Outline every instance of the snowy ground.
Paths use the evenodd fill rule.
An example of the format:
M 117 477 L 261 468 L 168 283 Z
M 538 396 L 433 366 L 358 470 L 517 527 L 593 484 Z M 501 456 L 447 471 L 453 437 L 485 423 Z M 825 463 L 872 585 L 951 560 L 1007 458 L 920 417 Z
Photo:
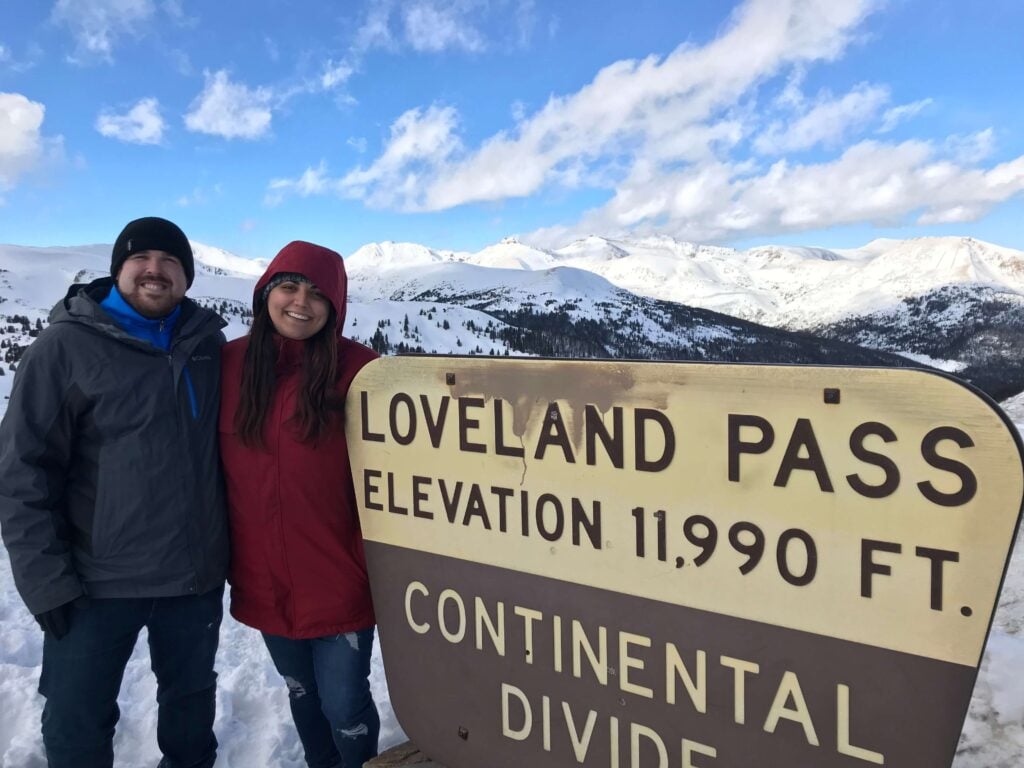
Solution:
M 302 749 L 290 720 L 286 691 L 272 665 L 258 633 L 225 616 L 216 668 L 219 672 L 216 733 L 221 745 L 216 768 L 305 768 Z M 0 764 L 4 768 L 46 768 L 39 732 L 42 699 L 37 693 L 42 647 L 42 634 L 15 594 L 6 553 L 0 557 L 0 582 L 3 586 L 0 607 Z M 121 768 L 151 768 L 161 760 L 156 744 L 156 682 L 149 668 L 148 647 L 143 634 L 129 663 L 119 697 L 121 716 L 115 739 L 116 767 Z M 372 689 L 382 714 L 381 745 L 387 747 L 406 740 L 390 707 L 381 658 L 376 648 L 372 665 Z
M 216 730 L 221 746 L 216 768 L 305 768 L 301 748 L 291 722 L 285 689 L 271 664 L 258 633 L 225 616 L 217 665 L 219 678 Z M 1009 568 L 960 745 L 954 768 L 1020 768 L 1024 763 L 1024 579 L 1024 546 L 1019 540 Z M 6 552 L 0 547 L 0 768 L 46 768 L 38 727 L 43 701 L 36 691 L 40 669 L 42 634 L 16 594 Z M 115 741 L 118 768 L 148 768 L 160 761 L 154 736 L 156 724 L 155 680 L 149 669 L 148 646 L 141 637 L 126 672 L 119 699 L 122 714 Z M 381 749 L 405 740 L 391 708 L 379 649 L 375 649 L 372 665 L 372 686 L 382 717 Z M 1020 428 L 1024 427 L 1024 399 L 1004 404 Z

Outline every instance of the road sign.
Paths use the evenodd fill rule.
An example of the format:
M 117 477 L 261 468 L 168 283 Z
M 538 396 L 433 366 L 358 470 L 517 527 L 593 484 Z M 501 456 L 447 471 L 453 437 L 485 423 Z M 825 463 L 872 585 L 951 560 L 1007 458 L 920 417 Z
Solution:
M 726 768 L 742 766 L 948 766 L 953 757 L 1021 511 L 1024 484 L 1019 437 L 989 400 L 949 378 L 916 370 L 701 364 L 404 357 L 379 360 L 364 368 L 349 389 L 346 428 L 391 699 L 404 730 L 427 755 L 454 768 L 585 765 Z

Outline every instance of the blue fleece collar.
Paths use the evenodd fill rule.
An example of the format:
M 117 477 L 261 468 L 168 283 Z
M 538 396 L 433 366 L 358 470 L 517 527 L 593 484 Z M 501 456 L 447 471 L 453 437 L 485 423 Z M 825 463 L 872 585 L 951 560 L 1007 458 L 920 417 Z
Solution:
M 134 337 L 152 344 L 165 351 L 169 350 L 174 329 L 181 312 L 180 302 L 165 318 L 150 319 L 143 316 L 128 304 L 119 291 L 116 285 L 113 285 L 107 297 L 101 301 L 100 305 L 122 330 Z

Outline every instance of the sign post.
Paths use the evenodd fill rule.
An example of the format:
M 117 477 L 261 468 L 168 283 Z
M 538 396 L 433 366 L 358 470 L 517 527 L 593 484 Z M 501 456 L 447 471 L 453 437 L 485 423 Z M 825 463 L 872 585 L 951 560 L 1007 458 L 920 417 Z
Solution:
M 350 386 L 346 425 L 379 631 L 393 704 L 404 729 L 423 752 L 453 768 L 569 766 L 727 768 L 752 765 L 839 768 L 872 765 L 932 768 L 951 764 L 1020 516 L 1024 485 L 1019 437 L 989 400 L 949 378 L 916 370 L 698 364 L 403 357 L 375 361 Z

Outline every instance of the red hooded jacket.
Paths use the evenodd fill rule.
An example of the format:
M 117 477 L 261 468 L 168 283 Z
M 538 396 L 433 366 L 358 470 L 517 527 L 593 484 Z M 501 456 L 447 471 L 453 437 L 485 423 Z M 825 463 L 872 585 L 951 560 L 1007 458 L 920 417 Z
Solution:
M 367 628 L 375 624 L 345 436 L 340 424 L 314 446 L 300 441 L 291 422 L 301 381 L 304 342 L 274 336 L 279 345 L 274 398 L 264 425 L 265 449 L 244 446 L 234 426 L 248 336 L 223 347 L 220 446 L 226 481 L 232 546 L 230 574 L 232 615 L 239 621 L 268 633 L 297 639 L 328 636 Z M 254 310 L 263 304 L 262 289 L 277 272 L 299 273 L 310 279 L 335 308 L 339 348 L 337 391 L 344 395 L 358 370 L 377 356 L 372 350 L 341 336 L 346 312 L 347 279 L 341 257 L 331 250 L 296 240 L 281 250 L 257 283 L 254 294 Z

